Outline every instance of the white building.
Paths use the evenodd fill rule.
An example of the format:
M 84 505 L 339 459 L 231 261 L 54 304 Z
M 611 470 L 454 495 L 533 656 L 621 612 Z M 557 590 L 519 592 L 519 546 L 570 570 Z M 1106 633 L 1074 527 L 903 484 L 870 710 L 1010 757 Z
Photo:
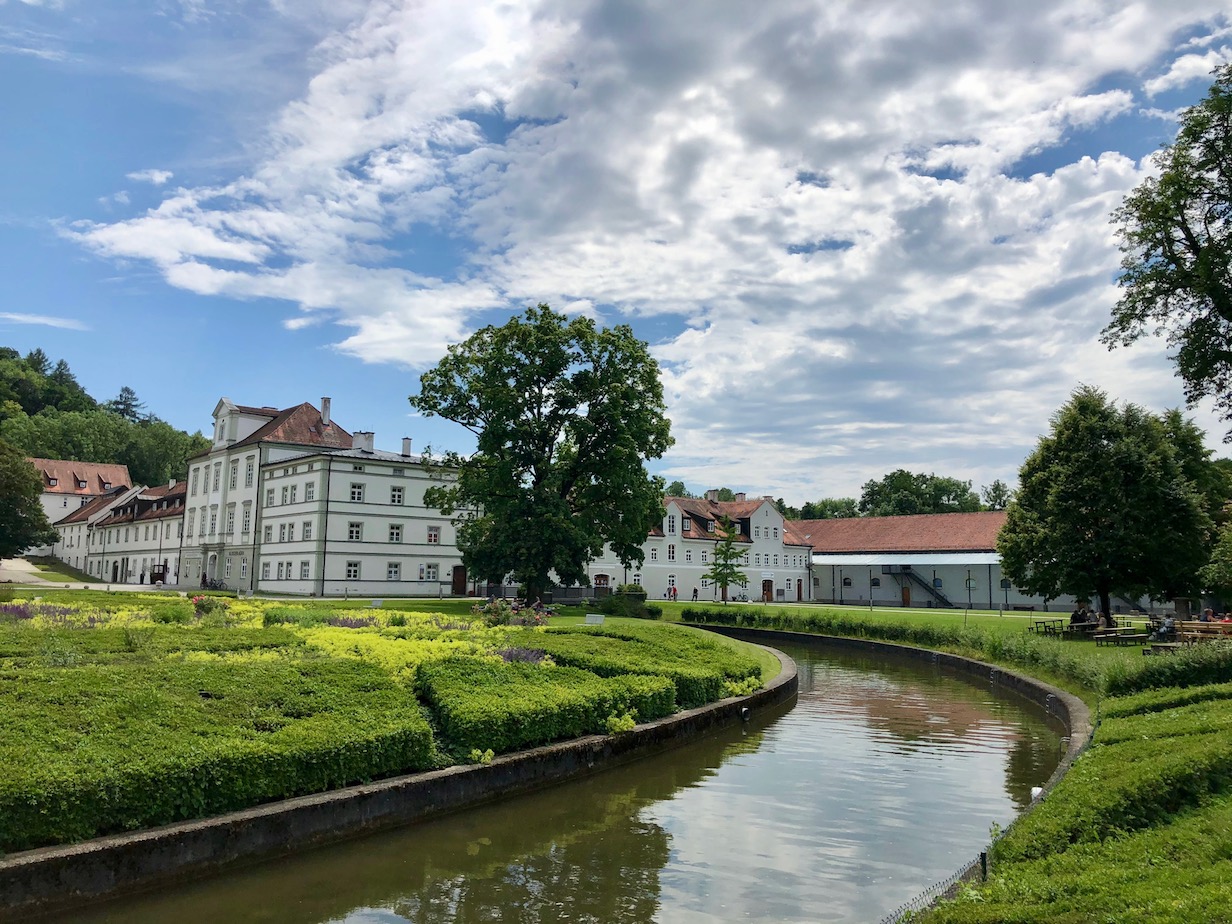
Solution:
M 42 478 L 43 488 L 40 500 L 49 523 L 56 524 L 71 512 L 97 499 L 110 495 L 114 489 L 131 485 L 127 465 L 29 458 L 29 462 L 36 468 Z M 29 554 L 41 555 L 55 554 L 50 546 L 29 550 Z
M 50 553 L 75 568 L 99 579 L 103 579 L 102 565 L 97 553 L 101 545 L 102 535 L 95 530 L 96 524 L 108 517 L 113 509 L 139 493 L 140 488 L 114 487 L 110 493 L 92 499 L 85 504 L 74 509 L 53 524 L 59 536 Z M 95 544 L 96 538 L 100 542 L 97 549 Z
M 324 596 L 434 596 L 475 594 L 478 590 L 469 582 L 456 541 L 454 525 L 437 509 L 424 506 L 424 493 L 433 483 L 420 458 L 411 453 L 411 439 L 404 439 L 401 454 L 376 450 L 372 432 L 355 432 L 351 448 L 301 453 L 265 463 L 261 471 L 260 541 L 257 555 L 259 588 L 264 592 Z
M 126 493 L 120 501 L 112 505 L 107 514 L 89 525 L 87 573 L 110 583 L 177 583 L 184 519 L 185 482 L 174 482 L 155 488 L 140 488 Z
M 645 558 L 640 569 L 628 570 L 608 550 L 588 568 L 592 586 L 605 587 L 623 583 L 641 584 L 650 599 L 669 597 L 674 588 L 678 600 L 690 600 L 696 588 L 698 600 L 719 600 L 721 590 L 703 576 L 713 563 L 714 548 L 724 539 L 723 520 L 726 516 L 736 532 L 734 540 L 744 551 L 741 569 L 749 578 L 747 586 L 728 589 L 728 596 L 787 603 L 812 599 L 809 572 L 810 547 L 783 517 L 769 496 L 750 501 L 741 493 L 731 502 L 717 501 L 717 491 L 710 491 L 701 499 L 665 497 L 663 522 L 653 529 L 643 547 Z

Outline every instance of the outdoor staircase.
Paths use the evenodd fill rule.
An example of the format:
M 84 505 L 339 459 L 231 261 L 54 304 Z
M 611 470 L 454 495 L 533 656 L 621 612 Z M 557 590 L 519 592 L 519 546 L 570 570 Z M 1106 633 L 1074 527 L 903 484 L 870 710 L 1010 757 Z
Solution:
M 935 604 L 945 608 L 955 608 L 955 604 L 950 601 L 945 595 L 928 581 L 922 578 L 912 570 L 899 571 L 898 576 L 907 578 L 910 583 L 924 590 L 933 600 Z

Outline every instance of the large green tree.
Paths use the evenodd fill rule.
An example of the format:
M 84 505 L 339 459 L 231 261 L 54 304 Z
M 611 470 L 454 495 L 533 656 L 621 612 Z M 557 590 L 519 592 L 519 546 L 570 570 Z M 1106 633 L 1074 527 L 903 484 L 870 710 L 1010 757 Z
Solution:
M 1128 345 L 1148 333 L 1166 333 L 1189 402 L 1211 395 L 1224 420 L 1232 420 L 1232 63 L 1215 70 L 1215 80 L 1205 100 L 1183 112 L 1176 140 L 1153 155 L 1157 172 L 1132 191 L 1113 215 L 1122 251 L 1121 296 L 1101 337 L 1109 346 Z
M 749 578 L 740 568 L 745 552 L 744 547 L 736 544 L 735 540 L 739 535 L 738 527 L 734 526 L 728 517 L 723 517 L 720 522 L 722 537 L 713 550 L 713 559 L 709 569 L 701 576 L 720 588 L 722 601 L 726 603 L 728 599 L 728 591 L 731 586 L 746 586 Z
M 0 558 L 11 558 L 30 548 L 53 543 L 58 535 L 48 521 L 41 503 L 42 481 L 37 471 L 20 451 L 6 442 L 0 441 Z
M 865 516 L 880 516 L 977 511 L 981 509 L 980 499 L 972 489 L 971 482 L 934 474 L 912 473 L 900 468 L 878 480 L 871 480 L 864 484 L 858 506 L 859 512 Z
M 807 502 L 800 507 L 800 518 L 807 520 L 814 519 L 853 518 L 859 516 L 856 498 L 823 498 L 819 500 Z
M 659 458 L 672 444 L 657 363 L 628 326 L 601 328 L 588 318 L 570 319 L 542 304 L 500 326 L 488 326 L 450 349 L 438 365 L 422 375 L 420 392 L 409 400 L 420 413 L 455 421 L 476 435 L 477 451 L 466 459 L 452 452 L 439 460 L 442 482 L 427 491 L 426 503 L 454 516 L 464 562 L 470 572 L 490 581 L 512 574 L 533 596 L 542 592 L 552 571 L 563 584 L 585 583 L 587 563 L 597 557 L 607 543 L 625 567 L 641 564 L 646 533 L 662 516 L 663 479 L 648 475 L 644 460 Z
M 1052 427 L 1021 466 L 1018 491 L 1008 507 L 1006 522 L 997 540 L 1003 571 L 1014 584 L 1030 593 L 1053 597 L 1068 593 L 1083 598 L 1097 596 L 1101 610 L 1111 613 L 1111 594 L 1120 593 L 1135 598 L 1146 593 L 1156 597 L 1195 589 L 1211 527 L 1200 493 L 1188 478 L 1162 420 L 1132 404 L 1118 407 L 1100 390 L 1084 386 L 1052 417 Z

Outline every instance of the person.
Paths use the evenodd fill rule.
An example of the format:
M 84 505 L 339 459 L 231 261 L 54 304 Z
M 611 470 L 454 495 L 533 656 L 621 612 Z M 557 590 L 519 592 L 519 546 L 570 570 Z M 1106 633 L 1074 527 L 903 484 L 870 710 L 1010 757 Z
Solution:
M 1087 615 L 1085 606 L 1080 605 L 1072 613 L 1070 619 L 1070 626 L 1081 624 L 1087 622 Z
M 201 589 L 206 589 L 208 581 L 206 573 L 203 570 L 201 575 L 200 584 Z
M 1204 609 L 1198 621 L 1206 622 L 1210 622 L 1214 621 L 1214 614 L 1213 609 L 1208 607 Z
M 1101 610 L 1097 617 L 1097 629 L 1102 630 L 1113 628 L 1111 621 Z
M 670 590 L 670 598 L 673 603 L 677 600 L 678 592 L 678 587 L 672 586 Z
M 698 599 L 698 588 L 695 586 L 692 590 L 692 601 L 696 602 Z

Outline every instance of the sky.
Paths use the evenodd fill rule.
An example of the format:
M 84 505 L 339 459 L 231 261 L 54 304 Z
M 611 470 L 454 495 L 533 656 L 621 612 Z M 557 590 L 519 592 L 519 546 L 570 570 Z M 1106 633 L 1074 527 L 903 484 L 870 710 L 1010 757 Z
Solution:
M 0 0 L 0 344 L 65 360 L 89 392 L 102 400 L 132 386 L 149 410 L 179 428 L 209 432 L 216 401 L 284 407 L 330 395 L 334 419 L 350 430 L 374 430 L 377 448 L 473 449 L 460 426 L 415 415 L 406 400 L 449 345 L 540 302 L 611 325 L 629 324 L 659 362 L 676 445 L 650 469 L 697 491 L 722 485 L 791 502 L 860 494 L 861 484 L 898 468 L 1010 485 L 1053 414 L 1080 383 L 1157 411 L 1184 405 L 1165 342 L 1153 338 L 1111 352 L 1098 341 L 1118 296 L 1119 249 L 1109 214 L 1152 170 L 1150 155 L 1175 135 L 1177 112 L 1205 97 L 1214 67 L 1232 58 L 1232 17 L 1226 3 L 1197 0 L 983 2 L 796 0 L 506 0 L 502 2 L 310 0 Z M 1188 411 L 1221 456 L 1225 426 L 1202 404 Z

